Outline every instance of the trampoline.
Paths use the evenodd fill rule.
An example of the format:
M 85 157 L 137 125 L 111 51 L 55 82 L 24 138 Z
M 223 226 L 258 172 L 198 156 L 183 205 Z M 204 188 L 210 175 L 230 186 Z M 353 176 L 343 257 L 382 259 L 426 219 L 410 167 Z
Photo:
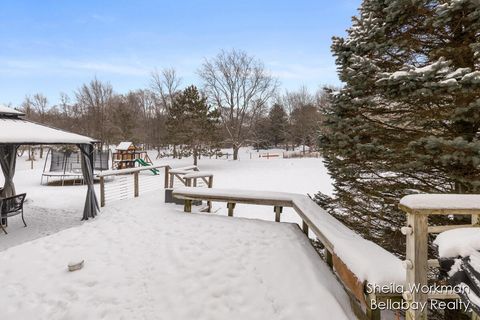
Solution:
M 41 179 L 41 185 L 45 180 L 47 185 L 52 182 L 57 182 L 63 186 L 67 180 L 71 182 L 75 185 L 84 183 L 83 178 L 81 162 L 81 152 L 63 152 L 50 149 L 46 157 L 43 171 Z M 93 155 L 94 171 L 94 178 L 95 176 L 95 171 L 103 171 L 109 169 L 110 151 L 105 151 L 95 150 Z M 48 172 L 46 170 L 50 159 L 50 166 Z

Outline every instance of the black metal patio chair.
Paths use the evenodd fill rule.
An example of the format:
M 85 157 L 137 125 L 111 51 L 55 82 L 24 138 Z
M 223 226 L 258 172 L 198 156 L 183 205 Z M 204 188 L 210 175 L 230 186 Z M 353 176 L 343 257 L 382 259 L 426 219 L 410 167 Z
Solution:
M 26 193 L 22 193 L 24 194 L 19 194 L 15 196 L 4 198 L 0 198 L 0 226 L 4 233 L 8 234 L 3 225 L 4 221 L 7 226 L 8 222 L 7 218 L 17 215 L 21 214 L 21 217 L 25 227 L 28 227 L 24 219 L 23 212 L 23 206 L 26 195 Z

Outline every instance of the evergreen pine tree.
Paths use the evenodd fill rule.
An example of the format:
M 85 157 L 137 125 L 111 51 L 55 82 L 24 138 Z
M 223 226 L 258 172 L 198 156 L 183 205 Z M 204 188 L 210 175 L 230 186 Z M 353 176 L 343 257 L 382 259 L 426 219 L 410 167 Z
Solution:
M 272 144 L 277 148 L 278 144 L 284 142 L 286 138 L 287 129 L 288 121 L 288 117 L 282 105 L 277 103 L 272 106 L 268 116 L 269 122 L 269 139 Z
M 480 114 L 480 7 L 477 0 L 450 1 L 364 0 L 346 38 L 334 38 L 332 47 L 340 78 L 346 84 L 342 89 L 331 94 L 332 103 L 326 112 L 325 129 L 320 142 L 325 159 L 325 163 L 334 180 L 334 198 L 327 201 L 320 195 L 322 202 L 349 225 L 387 248 L 400 254 L 404 252 L 403 239 L 398 229 L 405 223 L 405 215 L 396 208 L 400 198 L 413 189 L 419 192 L 478 193 L 480 188 L 480 145 L 479 136 Z
M 210 145 L 216 141 L 218 133 L 219 117 L 219 112 L 211 108 L 208 104 L 205 96 L 202 95 L 194 85 L 188 87 L 176 96 L 169 111 L 167 122 L 167 131 L 172 143 L 180 144 L 185 146 L 192 153 L 194 161 L 194 165 L 197 165 L 199 156 L 203 148 Z

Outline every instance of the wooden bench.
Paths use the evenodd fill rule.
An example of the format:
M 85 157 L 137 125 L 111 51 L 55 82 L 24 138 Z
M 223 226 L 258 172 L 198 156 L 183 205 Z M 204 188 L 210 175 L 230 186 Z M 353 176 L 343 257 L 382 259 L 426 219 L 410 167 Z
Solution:
M 194 171 L 199 171 L 198 167 L 194 165 L 190 166 L 187 166 L 179 168 L 170 169 L 168 173 L 169 175 L 169 188 L 174 188 L 174 179 L 176 178 L 184 185 L 186 185 L 186 181 L 185 181 L 183 176 Z
M 211 173 L 206 172 L 194 171 L 195 172 L 190 172 L 183 175 L 183 179 L 185 180 L 187 186 L 191 187 L 189 186 L 196 187 L 197 185 L 197 180 L 200 179 L 204 181 L 206 185 L 210 188 L 212 188 L 213 184 L 213 174 Z
M 195 171 L 187 173 L 183 176 L 183 178 L 186 186 L 189 187 L 196 187 L 198 186 L 197 181 L 198 179 L 202 179 L 208 188 L 212 188 L 213 186 L 213 175 L 214 174 L 206 172 Z M 211 212 L 212 205 L 211 201 L 207 201 L 207 207 L 200 211 L 205 212 Z M 184 203 L 184 205 L 188 204 L 191 208 L 192 202 L 188 200 Z
M 325 211 L 307 196 L 292 193 L 228 189 L 215 189 L 181 187 L 173 190 L 173 196 L 185 200 L 184 212 L 192 212 L 192 200 L 201 200 L 221 202 L 227 202 L 228 216 L 233 216 L 236 203 L 274 206 L 275 221 L 280 222 L 284 206 L 293 208 L 303 221 L 301 228 L 308 237 L 309 229 L 325 247 L 325 256 L 327 264 L 333 269 L 353 299 L 368 309 L 366 319 L 379 319 L 381 311 L 369 309 L 371 299 L 383 300 L 391 298 L 401 298 L 401 293 L 393 292 L 373 295 L 365 293 L 368 284 L 383 285 L 393 283 L 401 285 L 405 284 L 405 277 L 406 273 L 401 260 L 374 243 L 364 239 Z M 354 309 L 359 317 L 361 307 L 355 302 Z

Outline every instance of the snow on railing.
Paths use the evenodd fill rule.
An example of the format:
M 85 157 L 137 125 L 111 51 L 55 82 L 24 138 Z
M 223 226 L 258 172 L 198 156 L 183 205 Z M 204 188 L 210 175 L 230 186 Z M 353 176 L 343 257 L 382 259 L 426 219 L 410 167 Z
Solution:
M 480 227 L 479 221 L 480 207 L 480 195 L 466 194 L 416 194 L 406 196 L 400 200 L 399 208 L 407 214 L 407 226 L 403 227 L 401 231 L 406 237 L 406 259 L 404 263 L 407 275 L 407 288 L 429 288 L 427 274 L 430 267 L 439 267 L 438 259 L 428 259 L 428 244 L 429 234 L 436 234 L 446 231 L 458 228 L 475 227 Z M 428 290 L 404 290 L 403 297 L 410 306 L 421 305 L 426 305 L 429 299 L 457 299 L 459 295 L 449 292 L 428 292 Z M 428 220 L 429 215 L 464 215 L 471 217 L 470 224 L 456 225 L 428 226 Z M 419 319 L 427 319 L 427 308 L 415 308 L 411 307 L 407 312 L 406 318 L 414 320 Z

